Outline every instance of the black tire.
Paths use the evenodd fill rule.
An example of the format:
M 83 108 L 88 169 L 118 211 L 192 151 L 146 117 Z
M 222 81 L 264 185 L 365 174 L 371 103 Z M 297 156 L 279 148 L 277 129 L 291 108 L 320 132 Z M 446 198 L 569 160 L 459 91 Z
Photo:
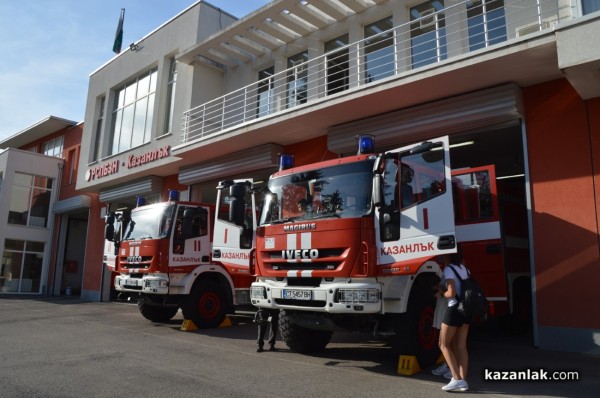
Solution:
M 433 365 L 440 355 L 439 344 L 439 330 L 433 327 L 433 319 L 435 308 L 435 299 L 431 285 L 426 284 L 422 286 L 414 285 L 409 298 L 408 309 L 406 313 L 399 316 L 394 328 L 396 333 L 392 341 L 392 350 L 395 355 L 412 355 L 416 357 L 421 368 L 423 369 Z
M 176 315 L 178 311 L 178 307 L 164 307 L 151 304 L 142 300 L 137 302 L 138 308 L 143 317 L 153 322 L 166 322 L 172 319 Z
M 292 322 L 289 316 L 289 313 L 284 310 L 280 312 L 279 323 L 279 327 L 282 338 L 290 349 L 295 352 L 302 353 L 311 353 L 324 350 L 331 339 L 333 332 L 327 331 L 304 328 Z
M 218 327 L 224 321 L 226 314 L 227 303 L 225 293 L 221 287 L 215 282 L 210 280 L 201 280 L 196 282 L 189 295 L 184 301 L 182 306 L 182 310 L 184 318 L 193 322 L 195 326 L 201 329 Z

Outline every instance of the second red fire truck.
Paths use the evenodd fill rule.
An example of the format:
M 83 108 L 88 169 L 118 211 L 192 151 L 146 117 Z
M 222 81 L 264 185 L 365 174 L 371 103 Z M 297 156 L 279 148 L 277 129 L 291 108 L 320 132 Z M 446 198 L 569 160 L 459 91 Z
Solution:
M 222 323 L 226 315 L 246 306 L 250 309 L 249 286 L 253 279 L 249 272 L 249 262 L 256 222 L 256 214 L 248 210 L 254 207 L 250 182 L 223 181 L 219 186 L 216 205 L 179 201 L 177 191 L 171 191 L 167 202 L 139 206 L 131 210 L 123 210 L 108 215 L 105 236 L 110 246 L 114 247 L 115 259 L 108 255 L 105 261 L 117 271 L 114 284 L 117 291 L 137 300 L 140 312 L 147 319 L 157 322 L 170 320 L 181 309 L 185 319 L 191 320 L 199 328 L 215 327 Z

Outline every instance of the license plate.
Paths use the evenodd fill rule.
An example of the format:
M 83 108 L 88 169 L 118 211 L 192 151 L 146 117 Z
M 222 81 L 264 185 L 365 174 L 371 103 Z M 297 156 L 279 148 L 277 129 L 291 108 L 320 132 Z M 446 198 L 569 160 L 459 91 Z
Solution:
M 307 290 L 286 289 L 282 290 L 282 299 L 303 300 L 311 300 L 312 298 L 312 291 L 308 290 Z
M 138 280 L 136 279 L 125 279 L 124 281 L 124 285 L 127 286 L 133 286 L 137 287 L 138 285 Z

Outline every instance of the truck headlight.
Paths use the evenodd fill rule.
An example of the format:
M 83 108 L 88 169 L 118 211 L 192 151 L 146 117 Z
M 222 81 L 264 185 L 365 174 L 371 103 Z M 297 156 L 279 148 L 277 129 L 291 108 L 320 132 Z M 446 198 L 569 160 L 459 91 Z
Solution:
M 265 288 L 261 286 L 262 287 L 251 287 L 250 289 L 250 293 L 251 299 L 266 299 L 266 292 Z
M 378 289 L 339 289 L 337 292 L 337 301 L 341 303 L 374 303 L 379 302 L 380 298 L 380 294 Z
M 164 280 L 159 280 L 153 279 L 155 280 L 146 280 L 145 282 L 145 286 L 148 288 L 164 288 L 168 287 L 168 281 Z

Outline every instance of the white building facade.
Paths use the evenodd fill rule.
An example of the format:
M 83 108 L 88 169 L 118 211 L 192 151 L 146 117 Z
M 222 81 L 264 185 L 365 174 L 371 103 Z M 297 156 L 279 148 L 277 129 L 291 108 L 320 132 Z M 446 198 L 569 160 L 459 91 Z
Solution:
M 0 154 L 0 219 L 2 223 L 0 230 L 0 238 L 2 253 L 2 262 L 0 270 L 0 293 L 13 293 L 36 294 L 46 293 L 48 288 L 47 283 L 52 245 L 54 214 L 52 208 L 58 197 L 59 177 L 64 163 L 63 159 L 16 149 L 4 149 Z

